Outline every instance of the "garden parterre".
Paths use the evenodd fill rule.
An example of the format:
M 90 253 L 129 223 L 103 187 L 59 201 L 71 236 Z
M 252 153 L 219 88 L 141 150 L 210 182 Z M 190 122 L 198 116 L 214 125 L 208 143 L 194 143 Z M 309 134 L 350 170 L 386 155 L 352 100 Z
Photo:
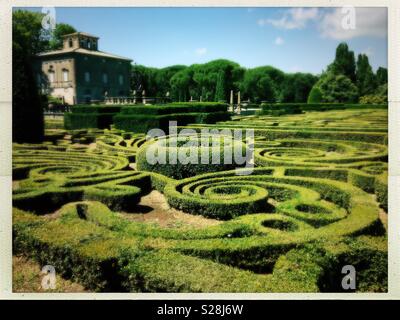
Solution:
M 57 272 L 95 291 L 170 292 L 310 292 L 341 291 L 341 267 L 346 264 L 355 265 L 357 272 L 357 291 L 387 291 L 387 245 L 386 232 L 380 218 L 387 208 L 387 111 L 380 109 L 352 109 L 279 116 L 261 116 L 239 117 L 212 125 L 193 124 L 184 127 L 198 130 L 205 128 L 255 128 L 255 167 L 250 175 L 240 175 L 230 168 L 199 170 L 179 179 L 165 171 L 157 171 L 145 166 L 135 167 L 138 159 L 148 145 L 143 134 L 113 129 L 96 130 L 48 131 L 48 142 L 38 145 L 14 145 L 13 158 L 14 193 L 13 202 L 14 250 L 45 264 L 55 265 Z M 189 214 L 219 220 L 218 224 L 199 228 L 185 226 L 163 227 L 156 223 L 130 221 L 123 213 L 135 214 L 141 197 L 155 189 L 163 193 L 170 206 Z

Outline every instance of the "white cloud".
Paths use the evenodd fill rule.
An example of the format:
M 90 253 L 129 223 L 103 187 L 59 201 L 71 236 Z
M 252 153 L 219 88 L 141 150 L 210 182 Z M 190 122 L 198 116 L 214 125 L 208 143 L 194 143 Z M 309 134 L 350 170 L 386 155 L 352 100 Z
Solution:
M 290 72 L 296 73 L 298 72 L 302 72 L 303 70 L 304 69 L 300 67 L 296 65 L 297 66 L 293 66 L 290 70 Z
M 387 12 L 386 8 L 374 7 L 376 8 L 355 7 L 355 21 L 354 28 L 348 28 L 348 22 L 349 12 L 347 7 L 331 9 L 305 8 L 294 8 L 285 10 L 279 19 L 259 19 L 257 22 L 259 26 L 271 25 L 279 29 L 293 30 L 296 29 L 305 29 L 310 22 L 317 22 L 317 29 L 322 37 L 327 38 L 331 38 L 337 40 L 346 40 L 358 37 L 366 36 L 375 37 L 387 37 Z
M 199 56 L 202 56 L 206 54 L 207 52 L 207 48 L 198 48 L 195 50 L 195 54 Z
M 367 48 L 360 53 L 367 55 L 369 58 L 373 56 L 374 54 L 373 49 L 370 47 Z
M 322 37 L 331 38 L 338 40 L 345 40 L 364 36 L 383 37 L 387 37 L 387 12 L 385 8 L 355 8 L 355 28 L 345 28 L 342 23 L 348 13 L 342 13 L 342 9 L 338 8 L 325 14 L 322 19 L 319 27 Z
M 284 39 L 280 37 L 277 37 L 275 40 L 275 44 L 279 46 L 280 45 L 284 44 Z
M 282 17 L 278 19 L 262 19 L 258 20 L 258 24 L 261 26 L 268 24 L 270 24 L 277 28 L 284 29 L 301 29 L 305 28 L 309 20 L 310 21 L 317 20 L 319 16 L 318 8 L 293 8 L 285 11 Z

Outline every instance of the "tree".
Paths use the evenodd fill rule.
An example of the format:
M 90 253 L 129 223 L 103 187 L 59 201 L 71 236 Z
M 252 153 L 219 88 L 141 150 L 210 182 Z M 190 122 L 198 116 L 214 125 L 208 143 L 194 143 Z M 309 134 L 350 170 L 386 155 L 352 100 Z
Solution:
M 173 100 L 178 101 L 188 101 L 193 92 L 194 83 L 193 78 L 193 68 L 186 68 L 176 73 L 170 80 L 171 88 L 171 96 Z
M 21 143 L 26 142 L 36 143 L 42 141 L 44 134 L 44 127 L 43 108 L 35 80 L 35 76 L 33 70 L 33 63 L 34 55 L 45 50 L 48 46 L 49 35 L 42 27 L 41 23 L 43 14 L 20 10 L 13 11 L 12 28 L 12 36 L 13 34 L 12 49 L 13 68 L 12 93 L 13 97 L 12 106 L 13 110 L 12 115 L 13 119 L 13 141 Z
M 63 36 L 67 34 L 70 34 L 76 32 L 75 28 L 68 24 L 62 23 L 58 23 L 60 24 L 56 24 L 56 26 L 52 33 L 52 36 L 49 42 L 49 49 L 51 50 L 55 50 L 62 49 L 63 45 Z
M 377 69 L 376 76 L 376 81 L 378 86 L 380 86 L 386 84 L 387 84 L 388 80 L 388 72 L 387 68 L 380 67 Z
M 307 103 L 321 103 L 323 100 L 323 98 L 321 90 L 316 86 L 314 86 L 311 90 L 308 97 Z
M 343 75 L 336 75 L 328 72 L 322 76 L 320 80 L 317 82 L 316 87 L 320 90 L 322 94 L 322 98 L 323 102 L 332 103 L 355 103 L 358 98 L 358 90 L 356 86 L 352 82 L 349 78 Z
M 243 93 L 243 97 L 249 99 L 253 100 L 258 103 L 262 101 L 275 102 L 277 95 L 276 85 L 271 77 L 269 72 L 271 67 L 260 67 L 252 69 L 248 69 L 245 74 L 240 88 Z
M 143 66 L 144 65 L 133 65 L 131 68 L 131 90 L 136 90 L 138 94 L 145 90 L 146 92 L 146 96 L 156 96 L 158 91 L 156 80 L 156 73 L 157 69 Z
M 155 94 L 157 96 L 165 96 L 167 92 L 171 92 L 171 87 L 170 80 L 176 73 L 186 68 L 186 66 L 180 65 L 174 65 L 165 68 L 159 69 L 153 69 L 154 81 L 155 87 L 157 91 Z
M 356 73 L 356 68 L 355 57 L 354 52 L 349 50 L 347 43 L 340 43 L 337 48 L 334 62 L 328 67 L 328 71 L 336 75 L 344 75 L 349 78 L 353 83 L 356 78 L 355 71 Z
M 368 56 L 364 54 L 359 54 L 357 61 L 356 78 L 356 82 L 360 96 L 368 95 L 369 94 L 373 94 L 377 87 L 376 83 L 375 76 L 369 63 Z
M 282 102 L 306 102 L 310 91 L 314 84 L 317 82 L 318 78 L 312 74 L 302 73 L 296 73 L 292 74 L 285 74 L 283 83 L 281 86 L 280 98 L 278 99 Z
M 224 101 L 226 97 L 225 94 L 226 94 L 225 85 L 225 76 L 223 71 L 221 70 L 218 75 L 216 86 L 215 99 L 213 100 L 218 101 Z

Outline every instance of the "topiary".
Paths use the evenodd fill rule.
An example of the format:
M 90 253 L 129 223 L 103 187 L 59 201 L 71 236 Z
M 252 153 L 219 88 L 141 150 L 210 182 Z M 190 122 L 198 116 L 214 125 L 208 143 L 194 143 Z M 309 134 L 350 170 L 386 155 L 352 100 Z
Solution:
M 239 152 L 242 159 L 248 155 L 245 144 L 232 138 L 218 135 L 210 135 L 207 137 L 194 136 L 180 136 L 176 137 L 168 136 L 162 137 L 144 144 L 137 152 L 137 169 L 143 171 L 156 172 L 175 179 L 181 179 L 208 172 L 228 170 L 244 166 L 246 162 L 240 163 L 236 153 Z M 149 157 L 155 157 L 151 160 Z

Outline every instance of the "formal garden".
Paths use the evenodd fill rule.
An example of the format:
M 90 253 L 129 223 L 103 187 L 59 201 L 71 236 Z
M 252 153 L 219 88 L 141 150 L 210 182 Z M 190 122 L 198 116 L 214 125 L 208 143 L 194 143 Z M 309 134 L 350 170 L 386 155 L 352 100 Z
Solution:
M 388 286 L 388 127 L 387 68 L 372 69 L 366 54 L 355 55 L 346 43 L 338 44 L 333 62 L 319 74 L 284 72 L 270 65 L 246 68 L 233 61 L 221 59 L 199 64 L 154 68 L 132 63 L 130 77 L 131 96 L 120 99 L 137 103 L 108 103 L 111 99 L 74 105 L 61 105 L 59 114 L 46 114 L 56 99 L 36 85 L 32 62 L 38 52 L 60 49 L 62 35 L 77 31 L 72 26 L 60 23 L 51 35 L 42 29 L 41 14 L 22 10 L 13 12 L 13 213 L 13 290 L 17 292 L 42 292 L 40 274 L 42 266 L 53 266 L 57 276 L 57 287 L 51 292 L 226 292 L 230 293 L 315 292 L 387 292 Z M 346 267 L 354 267 L 356 286 L 349 289 L 343 285 Z M 136 100 L 135 94 L 144 90 L 150 99 Z M 226 139 L 233 131 L 235 140 Z M 166 160 L 153 162 L 154 158 Z
M 42 264 L 51 264 L 64 277 L 80 284 L 90 291 L 167 292 L 328 292 L 341 290 L 342 266 L 350 263 L 357 269 L 357 291 L 387 291 L 387 110 L 384 106 L 324 105 L 325 111 L 301 110 L 314 108 L 310 105 L 264 105 L 257 116 L 235 116 L 230 120 L 215 121 L 228 115 L 215 103 L 182 104 L 150 106 L 75 107 L 75 112 L 82 115 L 74 120 L 74 112 L 65 116 L 65 129 L 47 129 L 44 142 L 40 144 L 14 144 L 13 164 L 14 250 Z M 149 126 L 164 124 L 170 115 L 187 124 L 178 128 L 254 129 L 254 168 L 251 174 L 239 175 L 232 167 L 192 165 L 153 166 L 147 163 L 144 154 L 157 140 L 146 140 L 145 133 Z M 217 117 L 210 120 L 208 111 L 216 108 Z M 277 117 L 271 109 L 281 110 Z M 78 128 L 89 124 L 96 128 Z M 53 120 L 50 126 L 57 127 Z

